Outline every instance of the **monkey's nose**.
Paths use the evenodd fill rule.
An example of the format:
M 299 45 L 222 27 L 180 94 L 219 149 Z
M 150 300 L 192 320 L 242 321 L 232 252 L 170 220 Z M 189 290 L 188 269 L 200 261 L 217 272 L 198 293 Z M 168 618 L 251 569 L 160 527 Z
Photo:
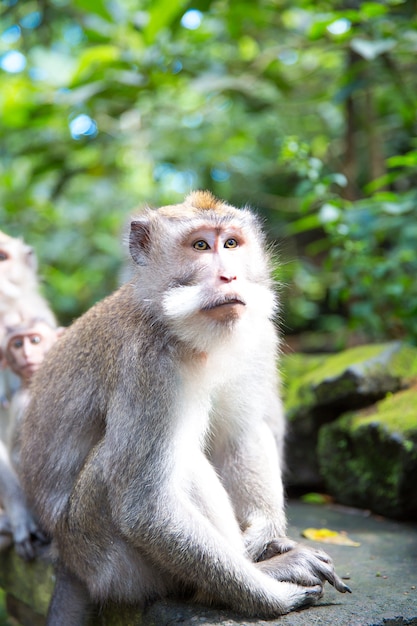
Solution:
M 229 283 L 235 280 L 236 280 L 237 277 L 236 276 L 232 274 L 222 273 L 220 276 L 220 280 L 223 282 Z

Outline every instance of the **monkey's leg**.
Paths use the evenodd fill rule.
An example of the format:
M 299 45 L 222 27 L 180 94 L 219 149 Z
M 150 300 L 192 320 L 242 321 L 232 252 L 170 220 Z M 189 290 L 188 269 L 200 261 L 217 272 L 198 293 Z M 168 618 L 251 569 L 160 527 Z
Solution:
M 47 616 L 46 626 L 82 626 L 85 622 L 90 604 L 90 599 L 86 587 L 73 575 L 59 564 L 56 573 L 56 582 Z

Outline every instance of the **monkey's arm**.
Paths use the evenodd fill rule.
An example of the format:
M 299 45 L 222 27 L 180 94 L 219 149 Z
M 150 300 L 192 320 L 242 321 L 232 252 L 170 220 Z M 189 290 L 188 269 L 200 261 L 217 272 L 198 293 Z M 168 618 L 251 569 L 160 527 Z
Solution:
M 278 396 L 272 390 L 269 396 L 264 388 L 263 406 L 261 410 L 256 406 L 241 407 L 242 412 L 252 416 L 246 423 L 242 418 L 239 430 L 230 433 L 228 441 L 222 440 L 221 453 L 215 454 L 216 468 L 231 499 L 242 531 L 247 551 L 251 558 L 261 570 L 279 580 L 297 583 L 301 585 L 321 584 L 326 581 L 333 585 L 339 592 L 351 591 L 336 574 L 332 561 L 326 553 L 298 544 L 286 536 L 286 525 L 281 467 L 282 442 L 284 425 L 281 402 Z M 232 411 L 228 416 L 233 421 L 233 408 L 236 404 L 229 395 L 228 404 L 223 401 L 223 409 Z M 256 394 L 248 392 L 247 398 L 256 398 Z
M 264 386 L 261 397 L 255 386 L 256 382 L 251 379 L 238 387 L 247 389 L 244 401 L 229 391 L 220 401 L 222 422 L 230 425 L 225 436 L 224 432 L 215 430 L 210 457 L 232 502 L 244 539 L 247 551 L 252 560 L 256 561 L 271 540 L 286 537 L 286 523 L 282 476 L 282 448 L 284 433 L 284 420 L 281 402 L 275 390 Z M 287 539 L 289 549 L 296 544 Z M 236 407 L 239 407 L 239 416 L 236 415 Z
M 45 538 L 38 528 L 27 505 L 25 497 L 17 476 L 12 467 L 9 460 L 7 450 L 0 440 L 0 497 L 9 521 L 10 527 L 14 542 L 16 551 L 24 560 L 29 560 L 35 557 L 35 552 L 34 541 L 38 541 L 45 542 Z

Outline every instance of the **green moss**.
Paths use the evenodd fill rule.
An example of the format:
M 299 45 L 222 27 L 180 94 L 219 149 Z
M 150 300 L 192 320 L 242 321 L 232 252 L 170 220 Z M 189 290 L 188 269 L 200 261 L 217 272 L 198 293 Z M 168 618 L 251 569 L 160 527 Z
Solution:
M 417 378 L 417 348 L 403 344 L 400 349 L 393 355 L 390 366 L 393 374 L 394 374 L 405 379 L 412 379 Z
M 346 350 L 336 355 L 309 355 L 297 354 L 284 357 L 282 364 L 284 384 L 284 403 L 289 419 L 307 414 L 312 407 L 340 403 L 347 399 L 357 400 L 355 407 L 364 403 L 363 398 L 374 400 L 390 390 L 395 391 L 411 382 L 413 378 L 417 378 L 417 349 L 398 342 L 361 346 Z
M 27 563 L 18 557 L 15 550 L 11 549 L 1 554 L 0 563 L 0 586 L 5 589 L 17 598 L 32 607 L 33 610 L 40 615 L 45 615 L 48 607 L 53 585 L 53 574 L 51 566 L 47 566 L 41 560 L 37 560 Z M 36 579 L 36 586 L 32 583 Z
M 413 432 L 417 435 L 417 388 L 412 388 L 405 391 L 399 392 L 395 394 L 388 394 L 386 398 L 378 403 L 370 410 L 356 414 L 351 420 L 350 426 L 354 430 L 378 422 L 380 426 L 390 433 L 398 433 L 405 437 L 409 434 Z
M 368 345 L 355 347 L 341 352 L 335 355 L 328 356 L 319 367 L 314 370 L 307 373 L 304 377 L 304 384 L 309 383 L 314 385 L 320 383 L 325 380 L 335 378 L 341 375 L 347 369 L 353 365 L 366 362 L 378 356 L 387 350 L 391 344 L 375 344 L 373 345 Z
M 304 405 L 309 408 L 314 401 L 314 395 L 312 391 L 309 387 L 304 385 L 305 377 L 322 366 L 327 357 L 322 355 L 308 355 L 297 353 L 283 357 L 281 363 L 282 389 L 287 416 L 290 420 L 294 414 L 299 410 L 300 405 Z
M 11 626 L 11 622 L 9 620 L 7 616 L 7 613 L 5 605 L 5 593 L 1 588 L 0 590 L 0 626 Z
M 318 456 L 320 463 L 320 470 L 329 491 L 342 503 L 371 509 L 384 515 L 400 517 L 417 515 L 417 493 L 414 486 L 417 479 L 417 391 L 413 389 L 390 396 L 370 410 L 346 415 L 334 422 L 321 428 L 318 443 Z

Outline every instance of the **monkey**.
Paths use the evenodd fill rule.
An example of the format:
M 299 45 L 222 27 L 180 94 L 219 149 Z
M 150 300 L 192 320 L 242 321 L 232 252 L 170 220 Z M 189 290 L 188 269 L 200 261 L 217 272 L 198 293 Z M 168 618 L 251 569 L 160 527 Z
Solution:
M 0 352 L 3 362 L 21 381 L 21 385 L 12 398 L 10 404 L 10 421 L 7 439 L 7 445 L 11 458 L 12 465 L 17 471 L 20 461 L 20 433 L 23 414 L 30 398 L 30 384 L 34 374 L 40 368 L 47 353 L 64 331 L 63 327 L 52 326 L 40 316 L 21 321 L 18 325 L 6 328 L 6 332 Z
M 0 230 L 0 341 L 2 340 L 6 327 L 14 325 L 30 314 L 42 316 L 51 326 L 56 325 L 56 319 L 48 303 L 39 291 L 39 283 L 37 273 L 37 259 L 33 248 L 26 244 L 20 239 L 11 237 Z M 6 407 L 13 393 L 18 385 L 17 379 L 7 371 L 2 371 L 0 375 L 0 404 L 2 408 L 0 418 L 0 436 L 3 441 L 8 427 Z
M 134 267 L 130 280 L 75 321 L 51 350 L 33 380 L 32 395 L 23 423 L 21 478 L 43 530 L 52 538 L 56 556 L 56 582 L 47 617 L 48 626 L 81 626 L 91 605 L 113 601 L 145 606 L 161 597 L 183 595 L 251 617 L 272 618 L 317 601 L 327 580 L 341 592 L 350 591 L 338 576 L 328 555 L 297 544 L 287 537 L 281 467 L 281 446 L 276 446 L 269 423 L 277 422 L 282 433 L 282 409 L 277 386 L 278 333 L 273 322 L 277 303 L 271 276 L 271 259 L 260 219 L 248 208 L 238 209 L 205 191 L 193 191 L 179 204 L 144 210 L 130 220 L 129 248 Z
M 0 505 L 6 509 L 0 512 L 0 549 L 5 548 L 14 543 L 16 550 L 21 557 L 27 559 L 33 558 L 34 554 L 30 538 L 35 537 L 37 532 L 36 525 L 26 503 L 12 460 L 10 459 L 7 439 L 14 410 L 9 407 L 20 385 L 20 380 L 3 361 L 0 365 Z M 40 293 L 37 272 L 37 259 L 32 248 L 19 239 L 11 237 L 0 230 L 0 343 L 5 339 L 7 328 L 20 323 L 30 313 L 40 315 L 52 326 L 56 323 L 55 317 L 49 305 Z
M 14 543 L 16 551 L 24 560 L 31 560 L 36 556 L 38 546 L 44 545 L 46 541 L 26 503 L 26 499 L 18 478 L 20 458 L 20 436 L 22 415 L 30 399 L 30 382 L 35 371 L 39 369 L 46 353 L 63 332 L 63 328 L 54 328 L 41 318 L 33 318 L 7 329 L 0 347 L 0 359 L 22 382 L 21 386 L 12 397 L 9 408 L 9 430 L 6 442 L 0 441 L 0 503 L 4 510 L 0 517 L 0 551 Z

